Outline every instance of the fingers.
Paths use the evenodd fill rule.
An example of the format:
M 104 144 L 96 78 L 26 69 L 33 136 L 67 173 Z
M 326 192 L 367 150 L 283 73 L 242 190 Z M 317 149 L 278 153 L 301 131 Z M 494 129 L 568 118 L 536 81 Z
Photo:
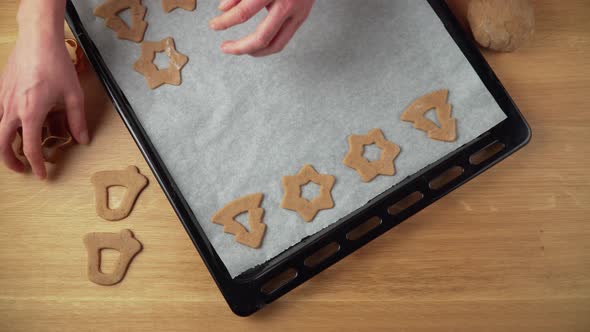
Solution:
M 89 144 L 89 136 L 87 128 L 84 106 L 84 99 L 82 90 L 79 88 L 72 93 L 65 96 L 65 100 L 66 114 L 69 128 L 71 133 L 77 142 L 81 144 Z
M 234 41 L 230 41 L 222 43 L 222 49 L 224 53 L 238 55 L 255 53 L 266 48 L 273 40 L 287 19 L 289 13 L 280 6 L 276 5 L 272 5 L 266 18 L 260 23 L 255 32 L 241 39 Z
M 214 30 L 224 30 L 231 27 L 245 22 L 251 18 L 257 13 L 266 7 L 266 5 L 272 0 L 242 0 L 232 8 L 211 20 L 209 23 L 210 28 Z
M 19 126 L 18 121 L 10 121 L 5 117 L 0 123 L 0 156 L 4 161 L 5 165 L 10 169 L 17 172 L 24 172 L 24 166 L 20 160 L 16 156 L 12 147 L 12 144 L 15 138 L 17 130 Z
M 218 8 L 219 10 L 224 12 L 232 8 L 237 5 L 240 1 L 241 0 L 222 0 Z
M 0 120 L 1 122 L 4 113 L 3 100 L 4 100 L 3 96 L 4 92 L 3 87 L 3 82 L 4 74 L 0 75 Z
M 22 124 L 23 132 L 23 149 L 25 156 L 28 160 L 34 174 L 40 179 L 46 179 L 46 172 L 43 154 L 42 153 L 42 140 L 41 135 L 44 118 L 45 117 L 34 116 L 24 119 Z
M 303 22 L 302 20 L 298 20 L 293 17 L 285 22 L 283 26 L 274 39 L 267 47 L 254 53 L 250 54 L 255 57 L 260 57 L 265 56 L 276 53 L 281 52 L 288 43 L 293 37 Z

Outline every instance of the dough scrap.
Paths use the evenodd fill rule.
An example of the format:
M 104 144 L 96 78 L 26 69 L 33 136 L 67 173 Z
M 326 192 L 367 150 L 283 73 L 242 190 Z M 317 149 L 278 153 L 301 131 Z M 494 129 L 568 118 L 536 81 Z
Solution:
M 107 0 L 94 9 L 94 15 L 105 19 L 105 25 L 116 32 L 118 38 L 132 41 L 138 43 L 142 41 L 148 24 L 144 19 L 147 10 L 145 6 L 143 6 L 141 0 Z M 130 28 L 125 22 L 118 14 L 126 9 L 130 10 L 132 25 Z
M 116 221 L 126 218 L 130 213 L 134 204 L 140 193 L 148 185 L 148 178 L 141 174 L 136 166 L 128 166 L 125 170 L 119 171 L 103 171 L 95 173 L 90 179 L 95 188 L 96 213 L 105 220 Z M 118 208 L 112 210 L 108 206 L 108 188 L 114 186 L 122 186 L 128 188 Z
M 281 207 L 290 210 L 297 212 L 306 222 L 311 222 L 320 210 L 329 209 L 334 208 L 334 202 L 331 193 L 336 179 L 334 176 L 326 174 L 319 174 L 311 165 L 307 164 L 295 175 L 282 177 L 282 185 L 284 189 L 284 195 L 282 200 Z M 320 186 L 319 195 L 310 201 L 302 197 L 302 192 L 301 187 L 311 182 Z
M 89 280 L 97 284 L 107 286 L 119 283 L 125 275 L 132 260 L 142 249 L 142 245 L 138 240 L 134 238 L 133 234 L 129 229 L 125 229 L 117 233 L 89 233 L 84 236 L 83 241 L 87 250 L 88 256 L 87 274 Z M 120 255 L 114 271 L 108 274 L 101 271 L 101 249 L 113 249 L 119 251 Z
M 349 146 L 349 150 L 343 161 L 344 165 L 356 170 L 363 182 L 369 182 L 379 175 L 387 175 L 392 176 L 396 173 L 394 162 L 401 150 L 399 146 L 385 139 L 383 132 L 377 128 L 372 130 L 366 135 L 350 135 L 348 138 Z M 380 160 L 371 161 L 363 156 L 365 146 L 373 144 L 381 149 Z
M 177 8 L 180 8 L 187 11 L 192 11 L 196 9 L 197 4 L 197 0 L 162 0 L 161 4 L 163 9 L 166 13 L 168 13 Z
M 134 69 L 138 72 L 143 75 L 148 85 L 152 90 L 166 83 L 177 86 L 181 84 L 181 70 L 188 61 L 187 57 L 176 50 L 173 38 L 169 37 L 157 42 L 143 42 L 141 45 L 141 56 L 134 64 Z M 162 52 L 169 57 L 169 64 L 167 68 L 159 69 L 153 62 L 157 53 Z
M 533 4 L 530 0 L 472 0 L 469 4 L 467 16 L 474 37 L 481 46 L 495 51 L 504 52 L 510 52 L 514 51 L 531 39 L 534 34 L 535 28 L 535 16 Z
M 260 208 L 263 197 L 263 193 L 257 193 L 242 197 L 231 202 L 214 214 L 211 220 L 214 223 L 224 226 L 223 232 L 235 235 L 235 239 L 237 242 L 255 249 L 260 247 L 266 230 L 266 226 L 263 222 L 264 209 Z M 248 213 L 248 219 L 249 231 L 241 224 L 234 219 L 242 213 Z
M 415 128 L 427 132 L 429 138 L 436 140 L 448 142 L 452 142 L 456 140 L 457 136 L 456 119 L 451 116 L 452 105 L 447 103 L 449 90 L 439 90 L 421 97 L 413 102 L 401 115 L 401 120 L 411 122 L 413 122 Z M 440 128 L 437 124 L 425 117 L 425 113 L 432 109 L 435 109 L 437 118 L 441 126 Z

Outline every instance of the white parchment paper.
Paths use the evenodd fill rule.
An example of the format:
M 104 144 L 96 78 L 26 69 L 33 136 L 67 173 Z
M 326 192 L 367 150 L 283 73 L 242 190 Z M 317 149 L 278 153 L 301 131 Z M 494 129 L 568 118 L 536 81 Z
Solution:
M 199 0 L 196 12 L 178 10 L 166 15 L 160 7 L 160 0 L 146 0 L 148 28 L 145 40 L 152 41 L 172 36 L 179 51 L 190 58 L 182 74 L 183 85 L 149 89 L 142 76 L 131 69 L 140 52 L 139 44 L 120 40 L 91 12 L 102 0 L 74 0 L 75 5 L 84 25 L 131 105 L 206 234 L 233 277 L 272 258 L 307 237 L 346 216 L 392 186 L 472 140 L 506 118 L 425 0 L 318 0 L 309 19 L 282 54 L 261 59 L 223 55 L 219 48 L 222 41 L 245 35 L 253 31 L 262 16 L 242 26 L 222 33 L 210 31 L 206 22 L 217 14 L 218 0 Z M 279 208 L 283 193 L 280 182 L 281 176 L 294 174 L 306 163 L 312 164 L 319 172 L 333 174 L 337 179 L 333 192 L 335 209 L 321 211 L 313 222 L 305 223 L 296 213 Z M 368 184 L 363 184 L 356 173 L 341 163 L 348 149 L 346 137 L 350 134 L 364 134 L 374 128 L 381 128 L 387 138 L 400 146 L 402 151 L 396 162 L 397 174 L 392 177 L 380 177 Z M 452 144 L 434 141 L 408 123 L 399 121 L 401 112 L 417 97 L 442 88 L 450 89 L 449 101 L 453 104 L 453 114 L 458 120 L 458 140 Z M 268 225 L 262 248 L 257 250 L 240 245 L 218 225 L 212 224 L 209 219 L 219 209 L 237 197 L 263 191 L 264 222 Z

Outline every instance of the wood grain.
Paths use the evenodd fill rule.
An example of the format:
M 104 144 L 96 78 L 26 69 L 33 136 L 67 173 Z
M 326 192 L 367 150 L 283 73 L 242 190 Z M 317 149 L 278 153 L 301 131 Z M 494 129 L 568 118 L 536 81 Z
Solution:
M 91 146 L 72 148 L 52 171 L 51 181 L 39 182 L 30 175 L 19 175 L 0 168 L 0 331 L 178 330 L 281 331 L 389 331 L 394 330 L 453 331 L 589 331 L 590 323 L 590 112 L 586 109 L 590 103 L 590 9 L 587 0 L 536 0 L 538 27 L 534 41 L 514 54 L 484 54 L 533 127 L 534 135 L 531 145 L 440 201 L 247 320 L 233 316 L 131 138 L 93 74 L 82 76 L 93 137 Z M 90 283 L 85 276 L 86 254 L 81 238 L 88 232 L 115 231 L 129 227 L 144 245 L 144 251 L 136 257 L 123 283 L 107 288 Z M 130 217 L 120 222 L 106 222 L 96 216 L 90 176 L 95 171 L 121 168 L 134 164 L 151 179 Z M 5 1 L 0 2 L 0 66 L 4 65 L 17 36 L 16 3 Z M 454 1 L 461 11 L 466 1 Z

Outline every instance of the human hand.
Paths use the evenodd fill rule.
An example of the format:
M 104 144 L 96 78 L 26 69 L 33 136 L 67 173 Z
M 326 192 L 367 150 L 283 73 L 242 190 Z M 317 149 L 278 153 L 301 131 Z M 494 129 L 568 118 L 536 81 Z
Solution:
M 23 1 L 19 12 L 19 36 L 0 79 L 0 156 L 8 168 L 18 172 L 24 172 L 24 166 L 15 155 L 12 146 L 17 130 L 22 126 L 23 151 L 35 175 L 41 179 L 47 177 L 41 145 L 42 126 L 48 113 L 56 107 L 64 107 L 70 131 L 77 142 L 85 144 L 89 141 L 85 119 L 83 94 L 76 72 L 65 47 L 63 27 L 63 13 L 54 15 L 40 10 L 23 10 L 23 6 L 35 3 Z M 29 16 L 25 17 L 23 13 L 33 13 L 29 15 L 41 14 L 34 17 Z M 47 2 L 42 3 L 58 3 L 53 1 Z
M 222 0 L 219 8 L 223 13 L 209 22 L 210 28 L 214 30 L 224 30 L 247 21 L 266 7 L 268 14 L 253 33 L 238 40 L 224 42 L 221 47 L 224 53 L 236 55 L 248 54 L 256 57 L 265 56 L 281 52 L 307 18 L 314 4 L 314 0 Z

